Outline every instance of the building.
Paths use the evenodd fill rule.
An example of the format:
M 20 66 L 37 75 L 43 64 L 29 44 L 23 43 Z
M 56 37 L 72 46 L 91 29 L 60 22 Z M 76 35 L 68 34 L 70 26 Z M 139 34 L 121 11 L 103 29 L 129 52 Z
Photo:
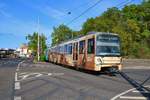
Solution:
M 31 50 L 30 51 L 27 44 L 23 44 L 16 50 L 16 54 L 20 57 L 30 57 L 31 53 L 32 53 Z

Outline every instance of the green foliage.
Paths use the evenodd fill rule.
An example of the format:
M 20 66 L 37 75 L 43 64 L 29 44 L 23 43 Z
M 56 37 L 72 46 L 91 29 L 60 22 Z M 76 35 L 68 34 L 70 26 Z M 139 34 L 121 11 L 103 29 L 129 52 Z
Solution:
M 90 18 L 84 23 L 83 24 L 82 29 L 78 32 L 76 32 L 76 36 L 81 35 L 85 35 L 90 31 L 109 32 L 118 33 L 121 39 L 121 51 L 123 56 L 133 57 L 140 58 L 150 58 L 150 0 L 146 0 L 141 3 L 142 4 L 136 5 L 134 4 L 126 6 L 122 9 L 121 10 L 115 7 L 111 8 L 110 8 L 101 15 L 96 17 L 97 18 Z M 55 28 L 54 27 L 54 31 L 52 35 L 53 41 L 52 39 L 53 44 L 56 44 L 71 38 L 71 34 L 74 32 L 68 27 L 64 25 L 60 25 L 59 27 Z
M 55 45 L 62 42 L 63 41 L 64 41 L 68 40 L 72 38 L 73 34 L 72 30 L 68 27 L 62 24 L 62 25 L 57 26 L 59 27 L 55 27 L 53 28 L 52 39 L 52 45 Z
M 40 57 L 40 61 L 46 61 L 46 57 L 43 53 Z
M 32 53 L 36 54 L 35 57 L 36 60 L 37 58 L 37 51 L 38 37 L 38 33 L 34 32 L 32 35 L 30 34 L 27 35 L 26 38 L 28 41 L 28 45 L 30 50 L 32 50 Z M 43 54 L 44 54 L 45 49 L 47 48 L 46 45 L 46 36 L 45 38 L 44 34 L 41 34 L 39 37 L 40 51 L 41 56 Z

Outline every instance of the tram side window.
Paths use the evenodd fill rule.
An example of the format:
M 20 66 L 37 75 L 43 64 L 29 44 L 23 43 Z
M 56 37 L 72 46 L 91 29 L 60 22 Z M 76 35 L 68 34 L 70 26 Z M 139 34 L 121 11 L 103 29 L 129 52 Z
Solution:
M 93 54 L 94 52 L 94 38 L 90 39 L 88 39 L 88 51 L 87 49 L 88 54 Z
M 84 53 L 85 45 L 85 40 L 81 41 L 79 43 L 79 54 L 83 54 Z
M 71 42 L 68 46 L 67 50 L 67 54 L 72 54 L 72 44 Z
M 67 54 L 67 45 L 65 45 L 64 48 L 64 53 Z
M 63 54 L 63 46 L 61 46 L 60 49 L 60 53 Z
M 56 47 L 56 53 L 58 53 L 58 47 Z
M 60 53 L 60 45 L 58 48 L 58 53 Z

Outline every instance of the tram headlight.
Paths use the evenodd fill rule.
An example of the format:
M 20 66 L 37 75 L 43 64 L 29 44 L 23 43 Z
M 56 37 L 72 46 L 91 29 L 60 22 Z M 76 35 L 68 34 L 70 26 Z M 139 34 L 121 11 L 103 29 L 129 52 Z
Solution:
M 99 58 L 97 58 L 97 62 L 101 64 L 102 62 L 103 61 Z
M 100 58 L 97 58 L 97 62 L 101 62 Z

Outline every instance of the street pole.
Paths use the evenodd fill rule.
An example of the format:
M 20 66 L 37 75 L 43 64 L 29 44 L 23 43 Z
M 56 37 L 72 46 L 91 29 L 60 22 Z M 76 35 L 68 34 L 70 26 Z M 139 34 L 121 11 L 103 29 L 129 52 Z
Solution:
M 39 15 L 38 18 L 38 28 L 37 26 L 38 32 L 37 30 L 38 38 L 37 49 L 38 61 L 40 60 L 40 52 L 39 54 L 40 46 L 39 42 L 40 44 L 39 40 L 40 42 L 39 37 Z

